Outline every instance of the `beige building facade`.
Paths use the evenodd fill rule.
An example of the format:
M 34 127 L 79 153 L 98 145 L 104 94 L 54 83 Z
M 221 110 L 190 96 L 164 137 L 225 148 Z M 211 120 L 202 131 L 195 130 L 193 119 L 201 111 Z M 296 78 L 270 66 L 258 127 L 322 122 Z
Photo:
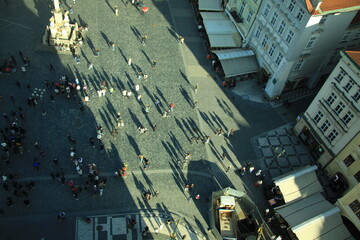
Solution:
M 304 143 L 310 148 L 312 157 L 324 168 L 352 141 L 355 139 L 360 130 L 360 51 L 346 51 L 339 53 L 342 57 L 337 65 L 328 78 L 323 86 L 306 111 L 299 119 L 294 129 L 295 132 Z

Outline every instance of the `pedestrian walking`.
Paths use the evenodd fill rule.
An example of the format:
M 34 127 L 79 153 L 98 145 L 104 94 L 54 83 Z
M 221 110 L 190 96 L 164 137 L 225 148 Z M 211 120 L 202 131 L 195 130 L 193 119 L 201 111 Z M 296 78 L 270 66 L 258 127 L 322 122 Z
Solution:
M 190 159 L 192 155 L 191 154 L 190 152 L 187 152 L 185 156 L 185 160 L 186 160 Z
M 183 36 L 179 36 L 179 38 L 178 39 L 180 44 L 183 44 L 185 39 L 184 38 Z
M 232 136 L 234 132 L 234 128 L 233 128 L 227 131 L 227 137 L 230 137 L 230 134 Z
M 245 175 L 246 171 L 246 167 L 242 167 L 240 171 L 240 173 L 242 176 Z
M 250 174 L 254 171 L 255 167 L 254 166 L 250 166 L 249 168 L 249 172 Z
M 228 173 L 230 171 L 231 167 L 230 164 L 226 169 L 226 173 Z
M 262 185 L 263 183 L 263 181 L 261 180 L 259 180 L 255 182 L 254 185 L 256 187 L 258 187 Z
M 25 206 L 29 208 L 30 207 L 30 203 L 29 199 L 25 199 L 23 202 Z
M 90 62 L 88 62 L 88 66 L 87 64 L 89 70 L 93 68 L 93 64 Z
M 260 169 L 255 173 L 256 177 L 261 178 L 262 178 L 262 170 Z
M 129 100 L 132 94 L 132 92 L 131 91 L 127 91 L 126 96 Z
M 138 102 L 141 102 L 141 99 L 142 95 L 140 94 L 138 94 L 137 99 Z
M 55 69 L 51 63 L 50 62 L 49 67 L 50 73 L 51 71 L 55 72 Z
M 95 56 L 98 57 L 100 56 L 100 49 L 96 48 L 98 49 L 95 49 Z
M 198 104 L 198 101 L 197 100 L 193 102 L 193 106 L 192 109 L 196 109 Z
M 64 212 L 60 212 L 57 214 L 57 218 L 60 222 L 65 219 L 66 213 Z
M 115 43 L 114 42 L 110 42 L 109 44 L 112 50 L 115 51 Z
M 156 60 L 152 60 L 152 61 L 151 65 L 153 69 L 155 69 L 157 62 Z
M 150 168 L 150 162 L 148 158 L 144 158 L 144 164 L 145 162 L 144 169 L 145 170 Z
M 225 131 L 221 128 L 218 129 L 216 134 L 218 135 L 216 136 L 221 136 L 224 132 Z
M 147 35 L 143 35 L 141 38 L 142 45 L 145 46 L 146 39 L 149 37 Z
M 159 125 L 155 124 L 152 126 L 153 131 L 155 132 L 158 126 Z
M 150 105 L 148 103 L 145 107 L 145 112 L 148 113 L 150 112 Z
M 204 140 L 204 144 L 209 144 L 210 140 L 210 136 L 207 136 L 205 142 Z
M 39 170 L 40 163 L 37 158 L 34 158 L 33 163 L 33 167 L 37 169 L 35 170 Z
M 144 159 L 144 155 L 142 154 L 141 154 L 138 156 L 140 160 L 140 163 L 143 163 Z
M 135 90 L 137 93 L 140 89 L 140 88 L 139 84 L 136 84 L 135 86 Z
M 169 107 L 171 112 L 175 111 L 174 110 L 174 108 L 175 104 L 174 103 L 170 103 Z
M 128 60 L 128 66 L 131 66 L 132 60 L 130 57 Z
M 95 138 L 91 137 L 89 138 L 89 142 L 93 149 L 94 147 L 95 149 Z
M 115 5 L 114 10 L 114 12 L 117 17 L 118 15 L 118 9 Z
M 194 91 L 197 95 L 198 92 L 199 86 L 199 84 L 196 84 L 196 86 L 194 87 Z
M 56 165 L 58 165 L 58 158 L 56 157 L 53 159 L 53 163 Z
M 70 143 L 75 144 L 76 144 L 76 142 L 75 138 L 74 138 L 70 135 L 67 136 Z
M 200 194 L 197 194 L 195 197 L 196 200 L 199 200 L 200 198 Z

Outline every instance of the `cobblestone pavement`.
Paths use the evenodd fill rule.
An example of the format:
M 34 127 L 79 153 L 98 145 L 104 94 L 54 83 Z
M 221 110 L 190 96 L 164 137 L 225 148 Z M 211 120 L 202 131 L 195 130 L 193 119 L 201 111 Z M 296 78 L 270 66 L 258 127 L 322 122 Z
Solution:
M 221 82 L 214 74 L 206 57 L 207 52 L 198 32 L 191 4 L 186 1 L 145 1 L 150 10 L 144 15 L 135 7 L 122 1 L 100 1 L 91 0 L 65 1 L 64 8 L 73 5 L 74 12 L 70 18 L 89 25 L 85 43 L 80 52 L 81 62 L 77 65 L 71 55 L 58 55 L 38 50 L 41 37 L 50 17 L 51 2 L 26 0 L 22 1 L 1 1 L 0 6 L 0 29 L 2 33 L 0 55 L 9 58 L 14 54 L 18 63 L 18 70 L 21 65 L 18 50 L 32 59 L 26 73 L 18 72 L 0 76 L 1 83 L 0 94 L 4 98 L 0 103 L 1 110 L 9 115 L 19 107 L 23 108 L 25 120 L 18 123 L 27 130 L 23 155 L 11 155 L 9 165 L 0 165 L 0 171 L 5 175 L 16 173 L 21 184 L 34 180 L 36 185 L 29 193 L 30 209 L 21 204 L 25 197 L 15 198 L 11 193 L 1 189 L 0 207 L 3 211 L 0 217 L 0 229 L 5 239 L 75 239 L 76 217 L 118 214 L 119 210 L 124 213 L 136 213 L 137 209 L 156 210 L 167 215 L 179 214 L 195 229 L 199 229 L 198 240 L 203 236 L 211 238 L 207 231 L 208 223 L 209 198 L 212 191 L 228 186 L 246 190 L 259 207 L 266 207 L 261 189 L 250 188 L 254 179 L 250 176 L 239 177 L 237 170 L 248 161 L 258 165 L 257 155 L 252 147 L 251 138 L 282 125 L 288 121 L 269 105 L 244 100 L 226 89 L 221 89 Z M 88 172 L 85 166 L 83 178 L 76 174 L 75 166 L 69 159 L 70 147 L 75 147 L 77 155 L 83 157 L 84 165 L 96 163 L 101 177 L 107 177 L 107 185 L 102 196 L 92 197 L 91 191 L 83 191 L 77 201 L 72 195 L 69 187 L 50 177 L 50 172 L 58 173 L 63 167 L 66 179 L 84 186 Z M 53 89 L 47 89 L 43 81 L 56 82 L 64 74 L 69 76 L 72 82 L 77 76 L 80 81 L 86 83 L 91 94 L 89 103 L 84 104 L 82 93 L 69 100 L 61 95 L 56 95 L 53 103 L 50 98 Z M 89 137 L 96 137 L 96 123 L 103 125 L 105 134 L 101 141 L 105 147 L 104 154 L 100 150 L 100 141 L 93 150 L 89 143 Z M 26 100 L 36 89 L 45 89 L 42 100 L 36 108 L 27 107 Z M 120 112 L 125 125 L 114 137 L 110 134 L 116 122 L 116 112 Z M 99 98 L 96 93 L 103 81 L 116 91 Z M 116 179 L 111 176 L 124 164 L 128 164 L 128 178 Z M 160 192 L 158 198 L 144 203 L 141 194 L 146 190 Z M 58 211 L 66 211 L 68 220 L 59 225 L 54 217 Z M 145 170 L 138 157 L 140 153 L 150 158 L 151 168 Z M 178 160 L 182 161 L 187 151 L 193 155 L 184 169 L 178 168 Z M 191 143 L 191 138 L 210 136 L 210 144 Z M 228 137 L 215 134 L 220 127 L 226 131 L 234 128 L 234 135 Z M 162 118 L 162 113 L 167 110 L 170 103 L 175 103 L 174 112 L 167 118 Z M 195 187 L 190 194 L 183 190 L 185 183 L 195 183 Z M 14 198 L 14 207 L 8 208 L 5 201 L 7 196 Z M 120 92 L 125 89 L 133 93 L 130 99 L 123 98 Z M 148 75 L 147 81 L 137 79 L 138 70 Z M 32 166 L 34 157 L 38 158 L 40 165 L 39 171 Z M 41 156 L 33 144 L 36 140 L 45 154 Z M 186 44 L 180 45 L 177 40 L 178 35 L 184 36 Z M 148 128 L 147 134 L 139 134 L 140 125 Z M 145 46 L 142 45 L 139 36 L 148 35 Z M 77 143 L 72 146 L 67 137 L 70 133 Z M 197 193 L 202 197 L 196 201 L 187 201 Z M 107 45 L 111 40 L 116 44 L 115 52 Z M 1 119 L 1 128 L 8 127 L 8 121 Z M 113 10 L 116 5 L 119 9 L 119 15 L 115 16 Z M 142 101 L 138 102 L 135 97 L 137 93 L 142 95 Z M 54 66 L 55 72 L 49 72 L 49 62 Z M 59 157 L 59 165 L 55 165 L 51 160 Z M 96 57 L 93 51 L 100 48 L 100 56 Z M 148 103 L 151 111 L 147 114 L 144 108 Z M 152 59 L 157 61 L 156 68 L 151 67 Z M 89 70 L 86 65 L 93 62 L 94 68 Z M 128 66 L 128 58 L 132 58 L 132 65 Z M 140 86 L 139 93 L 135 89 L 136 83 Z M 10 99 L 10 94 L 14 94 L 14 103 Z M 226 159 L 219 159 L 225 151 Z M 199 103 L 193 110 L 195 100 Z M 155 104 L 156 99 L 160 101 L 160 105 Z M 21 84 L 20 88 L 16 86 L 17 81 Z M 156 123 L 156 131 L 151 130 Z M 197 93 L 193 90 L 198 85 Z M 23 231 L 16 231 L 19 226 Z

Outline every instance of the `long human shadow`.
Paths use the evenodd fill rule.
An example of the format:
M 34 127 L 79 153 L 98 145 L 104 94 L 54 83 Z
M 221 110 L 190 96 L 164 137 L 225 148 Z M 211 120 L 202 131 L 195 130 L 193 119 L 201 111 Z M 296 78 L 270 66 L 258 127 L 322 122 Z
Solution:
M 115 10 L 109 2 L 110 1 L 106 0 L 105 1 L 113 13 L 115 17 L 114 11 L 115 13 Z
M 80 48 L 81 54 L 88 64 L 90 62 L 86 55 L 82 49 L 83 48 Z
M 112 82 L 110 77 L 106 71 L 105 70 L 103 66 L 102 69 L 102 75 L 105 82 L 106 80 L 106 84 L 111 86 L 113 89 L 114 85 L 113 87 L 113 82 Z
M 218 115 L 214 112 L 210 113 L 210 111 L 209 114 L 210 114 L 212 119 L 213 119 L 213 121 L 217 123 L 219 127 L 223 128 L 224 130 L 228 128 L 227 127 Z
M 165 104 L 167 107 L 169 105 L 168 102 L 160 89 L 156 86 L 156 90 L 157 94 L 161 97 L 162 100 Z
M 180 89 L 179 87 L 181 93 L 184 97 L 187 102 L 190 106 L 191 107 L 193 106 L 193 102 L 190 97 L 186 90 L 181 86 L 180 85 Z
M 118 90 L 124 90 L 125 88 L 125 87 L 121 80 L 119 79 L 121 78 L 115 77 L 113 74 L 112 76 L 113 81 L 116 85 Z
M 192 89 L 193 91 L 194 89 L 193 90 L 194 87 L 193 86 L 187 77 L 182 71 L 180 68 L 179 71 L 181 75 L 186 82 Z
M 124 54 L 121 48 L 119 46 L 118 49 L 120 53 L 120 54 L 123 58 L 126 64 L 127 62 L 128 64 L 128 59 L 127 58 Z
M 221 149 L 224 154 L 225 152 L 225 159 L 223 160 L 227 160 L 226 159 L 230 162 L 231 162 L 232 166 L 236 166 L 235 162 L 234 162 L 229 153 L 228 150 L 221 145 Z
M 214 133 L 216 129 L 216 128 L 210 119 L 205 112 L 199 110 L 200 116 L 202 117 L 203 121 L 207 123 L 210 128 L 211 128 Z
M 115 114 L 117 111 L 111 101 L 106 97 L 106 103 L 107 109 L 110 113 L 114 113 L 112 115 L 114 120 L 116 119 L 115 116 Z
M 84 26 L 86 23 L 81 17 L 79 13 L 78 16 L 78 18 L 80 26 Z
M 175 150 L 175 152 L 168 147 L 166 143 L 162 140 L 161 142 L 163 146 L 168 154 L 170 156 L 171 160 L 176 162 L 178 158 L 177 159 L 177 154 Z
M 195 137 L 195 135 L 194 132 L 197 133 L 195 132 L 199 132 L 197 130 L 195 131 L 193 131 L 193 127 L 190 127 L 190 126 L 187 121 L 183 118 L 181 118 L 182 124 L 185 128 L 186 129 L 188 130 L 191 136 L 191 137 Z
M 172 36 L 177 40 L 178 38 L 178 34 L 172 29 L 168 27 L 167 28 L 167 29 Z
M 129 136 L 126 132 L 126 135 L 130 144 L 134 149 L 136 155 L 140 155 L 141 153 L 141 152 L 134 138 L 130 135 Z
M 129 107 L 128 110 L 130 114 L 132 120 L 135 124 L 137 127 L 143 126 L 142 125 L 140 121 L 137 117 L 136 114 L 133 113 L 130 109 Z
M 128 83 L 129 81 L 131 86 L 135 86 L 135 84 L 133 80 L 130 76 L 126 70 L 125 73 L 125 74 L 128 80 Z
M 86 37 L 86 41 L 89 46 L 89 47 L 94 54 L 95 49 L 94 45 L 92 41 L 89 37 Z
M 106 45 L 109 46 L 110 44 L 109 45 L 110 41 L 107 36 L 103 31 L 100 31 L 101 35 L 105 41 Z
M 186 118 L 189 125 L 191 126 L 192 132 L 196 133 L 197 137 L 199 137 L 204 138 L 205 136 L 200 130 L 198 126 L 197 125 L 197 124 L 192 118 L 188 117 Z
M 152 62 L 150 58 L 147 54 L 142 48 L 141 51 L 147 60 L 149 64 L 152 64 Z
M 146 170 L 143 169 L 145 168 L 141 168 L 142 175 L 145 181 L 148 185 L 149 188 L 148 188 L 152 195 L 154 195 L 154 194 L 156 190 L 155 191 L 154 186 L 152 182 L 145 172 Z
M 226 102 L 224 100 L 220 101 L 220 99 L 216 97 L 217 102 L 220 107 L 228 116 L 233 117 L 233 113 L 230 109 Z
M 112 160 L 111 162 L 113 163 L 113 167 L 112 167 L 114 171 L 116 171 L 120 169 L 123 164 L 123 163 L 119 154 L 117 147 L 111 142 L 110 141 L 111 151 L 109 151 L 109 155 L 111 155 L 111 160 Z
M 171 130 L 169 133 L 168 133 L 172 142 L 180 154 L 181 156 L 185 156 L 185 152 L 186 153 L 179 142 Z
M 138 41 L 141 41 L 141 34 L 138 29 L 134 26 L 130 26 L 131 29 Z
M 107 128 L 109 131 L 110 133 L 111 131 L 111 124 L 109 124 L 109 120 L 107 115 L 106 117 L 106 113 L 105 115 L 99 108 L 98 111 L 102 120 L 105 124 Z M 102 109 L 103 111 L 105 110 L 103 109 Z
M 173 117 L 175 118 L 175 121 L 179 128 L 181 129 L 188 141 L 190 141 L 190 138 L 187 133 L 179 119 L 177 117 Z

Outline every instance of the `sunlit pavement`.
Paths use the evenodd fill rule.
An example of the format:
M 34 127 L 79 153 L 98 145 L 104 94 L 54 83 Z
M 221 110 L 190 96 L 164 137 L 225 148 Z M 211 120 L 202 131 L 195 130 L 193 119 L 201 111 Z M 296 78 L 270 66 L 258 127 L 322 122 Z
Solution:
M 7 208 L 5 199 L 9 193 L 0 189 L 3 199 L 0 206 L 5 211 L 1 216 L 1 231 L 7 239 L 20 239 L 25 236 L 29 239 L 74 239 L 76 234 L 76 221 L 78 217 L 135 213 L 140 209 L 144 211 L 153 209 L 168 215 L 179 214 L 195 229 L 199 229 L 199 240 L 203 236 L 211 237 L 208 232 L 209 197 L 212 191 L 229 186 L 247 190 L 258 206 L 265 206 L 261 188 L 253 190 L 251 178 L 241 179 L 236 171 L 246 162 L 250 161 L 258 166 L 257 157 L 251 142 L 252 137 L 284 124 L 286 120 L 267 104 L 245 101 L 220 87 L 220 81 L 213 72 L 202 40 L 199 36 L 192 7 L 188 1 L 146 1 L 149 10 L 144 17 L 133 5 L 117 1 L 77 0 L 75 6 L 70 0 L 66 4 L 74 6 L 74 13 L 69 16 L 89 25 L 89 30 L 86 34 L 86 43 L 81 49 L 81 62 L 77 65 L 71 55 L 59 55 L 35 50 L 51 15 L 49 7 L 46 2 L 25 0 L 0 2 L 0 29 L 5 37 L 1 38 L 1 56 L 8 57 L 15 55 L 20 66 L 19 49 L 33 60 L 25 73 L 18 72 L 8 75 L 1 75 L 1 94 L 5 99 L 0 103 L 3 111 L 9 113 L 22 105 L 26 119 L 22 124 L 27 131 L 25 154 L 21 156 L 13 156 L 9 166 L 1 165 L 1 170 L 4 174 L 17 173 L 21 182 L 33 180 L 37 183 L 30 193 L 31 208 L 26 208 L 20 199 L 13 197 L 15 204 L 13 208 Z M 25 87 L 28 82 L 34 88 L 45 88 L 43 80 L 56 81 L 64 74 L 68 75 L 72 81 L 75 76 L 88 85 L 88 89 L 98 90 L 102 81 L 106 81 L 108 86 L 114 88 L 115 92 L 99 98 L 96 93 L 90 96 L 90 102 L 85 105 L 85 111 L 81 113 L 78 101 L 68 100 L 63 96 L 56 96 L 54 104 L 50 99 L 50 89 L 45 92 L 43 103 L 46 116 L 42 114 L 41 108 L 27 109 L 26 100 L 32 93 Z M 100 172 L 100 176 L 108 179 L 103 196 L 94 197 L 87 191 L 80 194 L 78 201 L 73 197 L 68 186 L 50 178 L 49 173 L 60 171 L 60 167 L 64 168 L 66 178 L 83 185 L 88 172 L 85 166 L 83 178 L 77 175 L 73 164 L 69 159 L 70 144 L 67 138 L 68 133 L 76 139 L 76 153 L 84 158 L 84 164 L 96 163 Z M 105 134 L 102 140 L 107 151 L 102 154 L 99 149 L 99 143 L 94 150 L 89 146 L 88 137 L 96 137 L 96 122 L 103 126 Z M 116 122 L 115 112 L 120 112 L 125 124 L 116 136 L 109 134 Z M 129 164 L 127 179 L 113 179 L 113 173 L 121 167 L 123 162 Z M 141 195 L 145 190 L 159 191 L 159 196 L 145 203 Z M 210 144 L 199 143 L 191 145 L 190 139 L 197 136 L 211 136 Z M 138 154 L 143 154 L 151 159 L 151 168 L 145 170 L 139 161 Z M 183 159 L 187 151 L 193 155 L 184 169 L 178 168 L 178 161 Z M 218 128 L 226 130 L 234 128 L 234 135 L 229 137 L 215 135 Z M 162 114 L 170 103 L 175 103 L 174 111 L 169 118 L 163 118 Z M 55 218 L 57 211 L 66 211 L 67 222 L 58 223 Z M 45 158 L 40 157 L 33 145 L 36 140 L 45 152 Z M 148 81 L 138 80 L 136 67 L 149 76 Z M 135 99 L 134 84 L 139 84 L 142 104 Z M 32 167 L 32 160 L 36 155 L 41 163 L 39 172 Z M 134 91 L 131 99 L 122 98 L 121 91 L 125 89 Z M 194 183 L 196 187 L 189 192 L 184 191 L 184 183 Z M 137 35 L 148 35 L 146 46 L 142 45 Z M 177 40 L 177 34 L 185 37 L 185 43 L 181 46 Z M 147 134 L 140 134 L 138 128 L 142 125 L 148 129 Z M 114 52 L 107 44 L 112 40 L 117 46 Z M 96 47 L 102 51 L 99 57 L 95 57 L 93 51 Z M 51 160 L 55 157 L 59 158 L 60 166 L 55 166 Z M 7 97 L 11 92 L 15 97 L 15 105 Z M 116 5 L 120 9 L 117 17 L 112 10 Z M 55 73 L 49 71 L 49 62 L 56 68 Z M 95 66 L 90 71 L 87 67 L 87 60 Z M 150 104 L 150 112 L 146 114 L 143 107 Z M 151 68 L 151 60 L 157 60 L 156 68 Z M 23 85 L 19 90 L 14 83 L 18 80 Z M 220 157 L 225 150 L 228 156 L 222 161 Z M 158 108 L 153 102 L 160 99 L 161 104 Z M 128 58 L 132 58 L 132 66 L 127 65 Z M 195 194 L 200 194 L 200 200 L 194 200 Z M 193 109 L 194 101 L 198 101 L 197 109 Z M 154 124 L 158 125 L 156 131 L 151 130 Z M 192 88 L 199 85 L 197 94 Z M 96 236 L 106 237 L 104 232 Z M 2 127 L 7 123 L 2 119 Z M 231 165 L 229 172 L 224 171 Z M 23 231 L 16 231 L 19 226 Z

